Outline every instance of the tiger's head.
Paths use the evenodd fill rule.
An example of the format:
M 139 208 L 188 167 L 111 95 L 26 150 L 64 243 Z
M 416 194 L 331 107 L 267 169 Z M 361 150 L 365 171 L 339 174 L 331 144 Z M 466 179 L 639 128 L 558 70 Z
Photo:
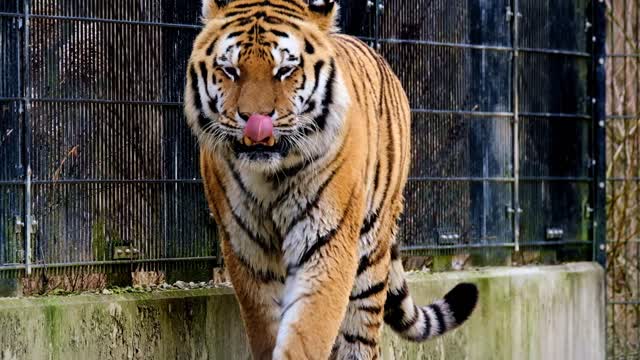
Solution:
M 312 0 L 309 5 L 302 0 L 237 0 L 226 4 L 219 0 L 204 0 L 203 7 L 204 28 L 196 38 L 188 67 L 185 95 L 185 112 L 189 124 L 202 146 L 240 164 L 264 172 L 274 172 L 297 163 L 312 160 L 327 152 L 341 132 L 344 113 L 349 101 L 347 91 L 341 77 L 330 35 L 336 31 L 335 25 L 338 6 L 333 0 Z

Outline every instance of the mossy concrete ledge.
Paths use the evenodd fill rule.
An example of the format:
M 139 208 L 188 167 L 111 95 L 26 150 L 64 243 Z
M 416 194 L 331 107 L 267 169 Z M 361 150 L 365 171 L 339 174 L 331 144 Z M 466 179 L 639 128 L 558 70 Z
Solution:
M 236 301 L 230 288 L 118 295 L 87 295 L 63 297 L 0 299 L 0 360 L 33 359 L 248 359 L 249 355 Z M 410 273 L 410 287 L 415 298 L 423 304 L 442 295 L 455 284 L 461 281 L 475 282 L 480 290 L 480 304 L 469 322 L 459 329 L 443 337 L 421 344 L 409 344 L 385 329 L 383 359 L 480 359 L 484 360 L 543 359 L 604 359 L 604 293 L 602 268 L 592 263 L 578 263 L 559 266 L 484 269 L 475 271 L 430 274 Z

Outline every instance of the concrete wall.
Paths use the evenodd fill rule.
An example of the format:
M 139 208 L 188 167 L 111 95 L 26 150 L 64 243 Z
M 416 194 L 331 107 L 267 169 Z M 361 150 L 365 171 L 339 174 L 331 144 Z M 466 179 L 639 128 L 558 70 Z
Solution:
M 21 299 L 0 299 L 0 359 L 249 359 L 236 302 L 230 289 L 211 289 L 119 295 L 91 295 Z M 559 266 L 515 268 L 497 268 L 466 272 L 429 274 L 411 273 L 410 288 L 419 302 L 426 303 L 443 294 L 458 281 L 473 281 L 480 288 L 480 303 L 471 319 L 461 328 L 441 338 L 422 344 L 410 344 L 398 338 L 386 329 L 383 345 L 383 359 L 488 359 L 492 360 L 535 359 L 604 359 L 604 294 L 602 269 L 591 262 Z

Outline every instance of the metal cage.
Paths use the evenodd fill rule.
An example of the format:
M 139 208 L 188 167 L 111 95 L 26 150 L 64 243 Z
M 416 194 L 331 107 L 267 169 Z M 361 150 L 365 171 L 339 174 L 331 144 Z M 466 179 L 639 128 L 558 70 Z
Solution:
M 412 167 L 400 235 L 406 251 L 426 255 L 466 253 L 488 263 L 505 263 L 524 250 L 535 249 L 556 259 L 604 259 L 602 248 L 604 221 L 604 133 L 600 121 L 604 118 L 603 5 L 596 0 L 434 0 L 343 1 L 341 22 L 344 31 L 357 36 L 384 55 L 404 84 L 412 106 Z M 219 261 L 215 232 L 198 178 L 197 146 L 184 121 L 181 107 L 185 68 L 193 40 L 199 29 L 199 1 L 157 0 L 126 1 L 74 0 L 4 0 L 0 6 L 0 277 L 11 277 L 46 268 L 108 269 L 115 267 L 150 269 L 199 264 L 208 269 Z

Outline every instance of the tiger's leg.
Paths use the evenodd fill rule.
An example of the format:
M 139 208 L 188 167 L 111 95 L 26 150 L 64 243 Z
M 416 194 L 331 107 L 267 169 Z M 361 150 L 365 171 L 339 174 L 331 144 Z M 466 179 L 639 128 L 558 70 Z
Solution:
M 242 221 L 246 222 L 250 215 L 246 211 L 244 220 L 240 216 L 236 216 L 231 206 L 231 201 L 238 199 L 229 199 L 226 194 L 230 191 L 237 191 L 238 185 L 230 181 L 226 182 L 228 187 L 224 187 L 219 169 L 223 166 L 214 162 L 215 158 L 208 157 L 207 153 L 203 151 L 201 155 L 202 159 L 213 159 L 209 162 L 201 161 L 201 167 L 203 174 L 206 195 L 212 212 L 218 226 L 219 235 L 226 267 L 231 278 L 241 308 L 241 312 L 254 360 L 271 359 L 277 333 L 279 318 L 279 297 L 284 285 L 284 276 L 280 262 L 264 244 L 260 246 L 261 241 L 254 237 Z
M 270 360 L 275 346 L 279 321 L 280 309 L 277 299 L 284 286 L 283 279 L 276 275 L 256 271 L 249 266 L 247 262 L 234 252 L 229 242 L 223 242 L 223 249 L 225 261 L 231 279 L 241 308 L 241 312 L 253 358 L 257 360 Z
M 356 280 L 351 294 L 347 312 L 342 324 L 340 332 L 333 349 L 332 358 L 337 360 L 350 359 L 367 360 L 379 358 L 379 340 L 382 332 L 384 308 L 386 298 L 390 261 L 389 248 L 386 242 L 378 243 L 369 238 L 370 234 L 364 234 L 361 240 L 360 259 L 356 275 Z
M 357 249 L 358 231 L 362 222 L 363 200 L 353 183 L 349 194 L 344 189 L 334 189 L 334 198 L 318 202 L 317 208 L 310 211 L 306 220 L 301 220 L 299 229 L 295 225 L 292 229 L 293 236 L 288 236 L 284 244 L 287 272 L 280 326 L 278 331 L 274 359 L 327 359 L 330 353 L 346 310 L 357 267 Z M 339 209 L 334 216 L 327 216 L 328 205 L 334 205 Z

